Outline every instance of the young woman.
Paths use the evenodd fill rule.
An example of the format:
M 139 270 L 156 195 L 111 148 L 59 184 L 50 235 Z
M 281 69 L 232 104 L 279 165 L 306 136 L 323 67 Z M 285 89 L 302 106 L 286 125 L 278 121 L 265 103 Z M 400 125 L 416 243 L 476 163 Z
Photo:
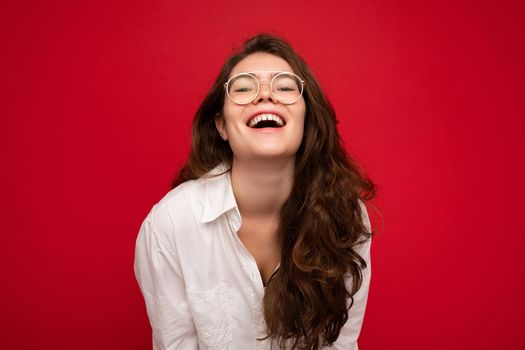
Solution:
M 136 243 L 135 274 L 144 297 L 152 329 L 154 349 L 322 349 L 355 349 L 363 320 L 370 281 L 370 248 L 372 232 L 363 201 L 373 199 L 376 187 L 362 172 L 341 145 L 336 127 L 335 113 L 305 61 L 283 40 L 272 35 L 260 34 L 246 41 L 242 50 L 226 61 L 217 79 L 197 112 L 193 123 L 192 150 L 171 191 L 154 206 L 142 224 Z

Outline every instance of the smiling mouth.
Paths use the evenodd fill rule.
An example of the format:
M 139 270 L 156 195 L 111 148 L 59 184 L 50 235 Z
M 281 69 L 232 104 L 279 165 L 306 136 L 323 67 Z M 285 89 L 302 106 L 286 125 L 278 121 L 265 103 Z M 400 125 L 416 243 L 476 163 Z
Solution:
M 251 119 L 247 124 L 248 127 L 253 128 L 281 128 L 286 124 L 283 119 L 276 115 L 272 114 L 259 114 Z

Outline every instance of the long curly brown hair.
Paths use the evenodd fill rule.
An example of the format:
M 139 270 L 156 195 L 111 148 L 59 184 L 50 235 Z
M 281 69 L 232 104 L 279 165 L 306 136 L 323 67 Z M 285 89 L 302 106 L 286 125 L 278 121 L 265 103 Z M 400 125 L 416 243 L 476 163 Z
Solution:
M 305 62 L 284 39 L 264 33 L 248 39 L 241 50 L 230 56 L 224 64 L 215 82 L 196 113 L 192 130 L 192 148 L 188 159 L 172 184 L 174 187 L 185 181 L 201 177 L 223 161 L 231 165 L 233 153 L 228 143 L 219 136 L 214 120 L 217 113 L 222 113 L 225 96 L 224 83 L 237 63 L 256 51 L 270 53 L 287 60 L 294 72 L 308 82 L 304 92 L 306 107 L 304 131 L 302 143 L 296 155 L 294 182 L 292 191 L 280 211 L 278 234 L 282 248 L 280 266 L 270 279 L 263 300 L 264 315 L 268 329 L 268 337 L 273 338 L 282 349 L 291 343 L 292 349 L 317 349 L 334 343 L 348 318 L 348 311 L 353 304 L 353 296 L 361 287 L 366 262 L 355 250 L 356 246 L 371 238 L 373 233 L 365 226 L 359 200 L 371 200 L 376 194 L 376 186 L 345 150 L 342 144 L 336 127 L 337 121 L 334 109 L 323 93 L 317 80 Z M 350 290 L 346 287 L 345 278 L 352 278 Z

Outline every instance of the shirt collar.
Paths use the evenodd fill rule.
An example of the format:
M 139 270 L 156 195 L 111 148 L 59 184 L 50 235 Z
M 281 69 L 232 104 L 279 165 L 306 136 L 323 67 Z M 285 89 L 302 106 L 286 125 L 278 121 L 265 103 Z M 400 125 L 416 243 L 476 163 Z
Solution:
M 205 183 L 204 208 L 201 220 L 204 223 L 213 221 L 226 212 L 234 208 L 238 211 L 231 183 L 231 176 L 229 166 L 223 162 L 203 176 Z

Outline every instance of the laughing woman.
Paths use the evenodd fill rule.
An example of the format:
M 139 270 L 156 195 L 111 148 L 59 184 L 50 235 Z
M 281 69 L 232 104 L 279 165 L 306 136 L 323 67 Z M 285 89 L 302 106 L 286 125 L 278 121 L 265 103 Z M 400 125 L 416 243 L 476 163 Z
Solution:
M 153 349 L 323 349 L 356 349 L 365 311 L 371 275 L 370 249 L 372 232 L 364 202 L 375 197 L 375 185 L 363 173 L 341 144 L 337 130 L 335 113 L 305 61 L 283 40 L 272 35 L 260 34 L 246 41 L 242 50 L 228 58 L 214 84 L 198 110 L 193 122 L 192 150 L 171 191 L 153 207 L 140 228 L 135 251 L 135 274 L 144 297 L 153 334 Z

